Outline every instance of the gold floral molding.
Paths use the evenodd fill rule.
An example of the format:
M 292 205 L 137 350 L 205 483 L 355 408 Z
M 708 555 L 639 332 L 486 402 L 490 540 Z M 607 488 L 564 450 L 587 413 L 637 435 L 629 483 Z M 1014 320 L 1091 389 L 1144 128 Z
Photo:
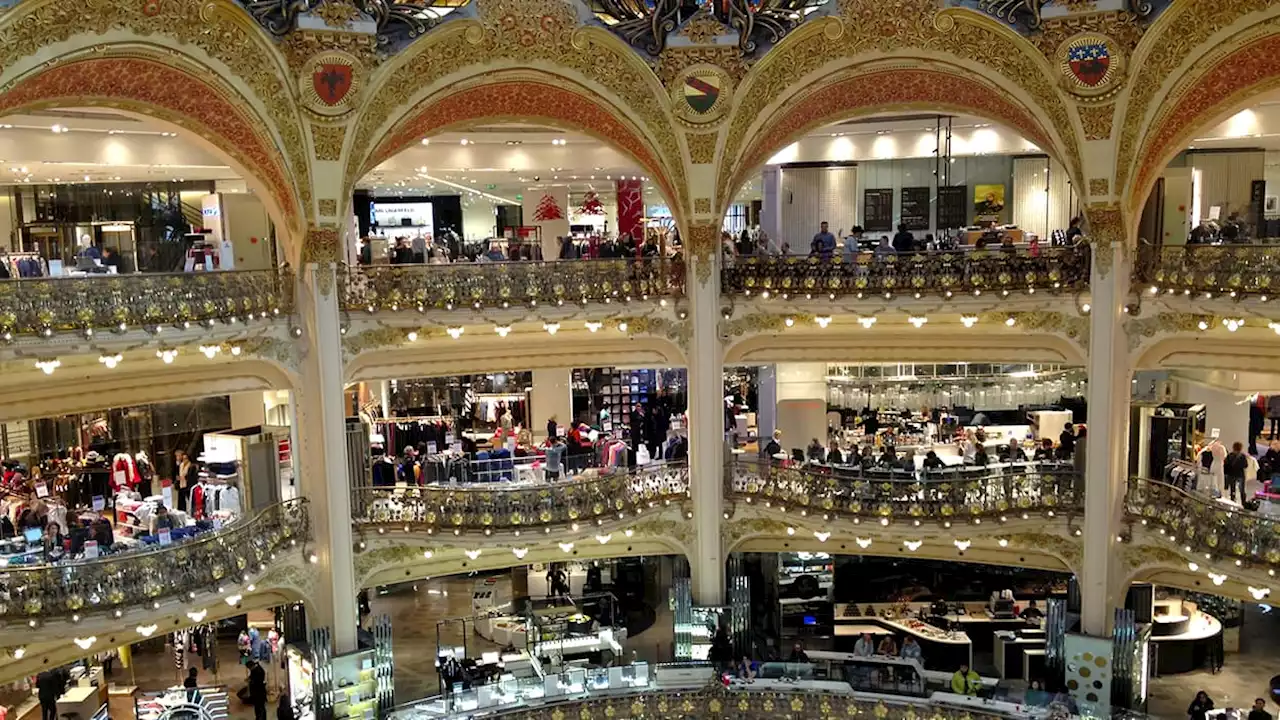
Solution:
M 346 129 L 344 125 L 326 125 L 311 123 L 311 130 L 314 147 L 315 156 L 317 160 L 326 161 L 335 161 L 340 160 L 344 141 Z
M 711 202 L 710 198 L 704 197 L 699 197 L 694 199 L 694 210 L 695 214 L 703 215 L 707 215 L 711 214 Z
M 1127 318 L 1124 324 L 1130 351 L 1135 351 L 1141 347 L 1149 340 L 1159 335 L 1208 330 L 1216 326 L 1218 319 L 1212 315 L 1168 312 L 1163 312 L 1149 317 Z
M 430 327 L 391 327 L 387 326 L 364 331 L 356 334 L 343 337 L 342 342 L 343 352 L 348 358 L 352 358 L 365 351 L 389 347 L 397 347 L 409 342 L 407 335 L 411 332 L 416 333 L 419 340 L 442 336 L 438 328 Z
M 1084 214 L 1088 222 L 1088 231 L 1086 238 L 1090 244 L 1094 262 L 1103 276 L 1110 276 L 1114 266 L 1113 249 L 1118 242 L 1122 252 L 1127 252 L 1126 234 L 1123 214 L 1118 203 L 1093 203 L 1086 206 Z
M 1115 102 L 1101 105 L 1076 105 L 1086 140 L 1092 141 L 1097 140 L 1105 140 L 1111 138 L 1115 106 Z
M 778 520 L 764 517 L 754 517 L 735 520 L 722 524 L 722 532 L 726 540 L 725 550 L 730 551 L 744 539 L 751 536 L 766 534 L 784 535 L 789 525 Z
M 1007 536 L 1011 546 L 1049 554 L 1059 558 L 1073 571 L 1078 570 L 1083 558 L 1083 547 L 1081 542 L 1060 536 L 1044 533 L 1020 533 Z
M 338 227 L 328 225 L 313 225 L 308 229 L 302 250 L 302 264 L 315 263 L 325 264 L 339 262 L 341 258 Z
M 718 46 L 672 47 L 668 46 L 659 57 L 655 67 L 658 77 L 665 87 L 671 87 L 678 77 L 688 68 L 694 65 L 704 64 L 717 66 L 731 77 L 735 84 L 740 83 L 750 70 L 737 46 Z
M 337 214 L 337 200 L 332 198 L 322 198 L 317 200 L 317 206 L 318 214 L 323 217 L 335 217 Z
M 686 262 L 693 262 L 696 266 L 696 275 L 700 284 L 704 284 L 710 279 L 716 254 L 719 250 L 720 223 L 716 221 L 702 221 L 692 225 L 684 242 L 686 257 Z
M 999 325 L 1011 317 L 1016 321 L 1014 326 L 1020 329 L 1050 332 L 1063 335 L 1078 344 L 1083 349 L 1087 351 L 1089 344 L 1089 330 L 1090 324 L 1088 318 L 1080 315 L 1051 311 L 1032 311 L 1030 312 L 994 312 L 982 313 L 979 317 L 984 324 Z
M 347 0 L 324 0 L 323 4 L 312 11 L 323 20 L 326 26 L 338 29 L 347 29 L 359 16 L 359 11 Z
M 462 78 L 470 70 L 473 78 L 490 74 L 494 67 L 524 68 L 550 66 L 567 78 L 578 76 L 622 100 L 617 112 L 620 123 L 637 126 L 655 147 L 656 161 L 669 173 L 673 187 L 673 212 L 679 217 L 687 201 L 685 169 L 667 95 L 654 73 L 628 45 L 605 29 L 580 25 L 573 6 L 560 0 L 475 0 L 476 19 L 450 21 L 423 36 L 397 57 L 393 69 L 370 84 L 369 95 L 353 130 L 344 187 L 349 191 L 383 133 L 387 119 L 404 117 L 424 89 L 433 87 L 447 77 Z M 494 107 L 493 113 L 500 116 L 503 109 Z
M 236 80 L 244 84 L 261 104 L 272 127 L 267 128 L 267 134 L 275 133 L 294 180 L 301 207 L 311 206 L 311 179 L 301 122 L 293 100 L 292 83 L 279 53 L 261 30 L 246 20 L 245 11 L 231 0 L 163 0 L 159 2 L 19 3 L 0 17 L 0 67 L 10 68 L 23 58 L 35 55 L 43 48 L 66 41 L 83 32 L 87 43 L 100 50 L 101 36 L 113 29 L 129 30 L 139 36 L 167 36 L 200 50 L 189 55 L 194 59 L 203 53 L 225 65 Z M 73 48 L 61 56 L 78 51 Z M 180 55 L 186 51 L 170 51 Z
M 1139 159 L 1135 157 L 1146 127 L 1150 108 L 1166 82 L 1196 49 L 1206 45 L 1215 35 L 1237 23 L 1241 18 L 1254 13 L 1264 13 L 1274 7 L 1272 0 L 1219 0 L 1215 2 L 1173 2 L 1163 13 L 1131 56 L 1130 88 L 1116 151 L 1116 188 L 1127 197 L 1135 190 L 1128 187 L 1131 172 L 1135 172 Z M 1158 111 L 1152 115 L 1153 123 L 1161 116 Z M 1169 98 L 1171 104 L 1177 98 Z
M 719 324 L 719 335 L 723 340 L 751 333 L 774 332 L 784 331 L 790 327 L 812 323 L 814 316 L 803 313 L 777 314 L 772 313 L 753 313 L 736 319 L 728 320 L 722 320 Z M 787 322 L 789 318 L 792 322 L 789 326 Z
M 1181 570 L 1186 567 L 1187 560 L 1183 555 L 1167 547 L 1156 545 L 1147 545 L 1127 545 L 1124 549 L 1123 555 L 1125 564 L 1131 572 L 1150 566 L 1168 566 L 1174 569 Z
M 1075 14 L 1064 17 L 1043 20 L 1038 32 L 1030 36 L 1029 40 L 1048 58 L 1052 58 L 1066 40 L 1082 33 L 1093 33 L 1103 35 L 1115 42 L 1115 47 L 1130 57 L 1146 31 L 1146 27 L 1133 13 L 1122 11 L 1108 11 L 1083 15 Z
M 685 136 L 689 149 L 690 159 L 693 164 L 709 164 L 714 163 L 716 147 L 718 139 L 718 133 L 697 133 L 689 132 Z
M 611 326 L 621 330 L 625 327 L 625 331 L 630 338 L 638 335 L 648 335 L 664 337 L 674 342 L 687 354 L 692 337 L 693 327 L 691 321 L 648 316 L 623 317 L 610 321 Z
M 697 13 L 694 17 L 687 21 L 678 34 L 687 39 L 695 45 L 708 45 L 714 43 L 715 39 L 721 35 L 730 31 L 727 27 L 704 11 Z
M 1110 184 L 1108 178 L 1089 178 L 1088 185 L 1089 195 L 1092 197 L 1106 196 L 1110 194 Z

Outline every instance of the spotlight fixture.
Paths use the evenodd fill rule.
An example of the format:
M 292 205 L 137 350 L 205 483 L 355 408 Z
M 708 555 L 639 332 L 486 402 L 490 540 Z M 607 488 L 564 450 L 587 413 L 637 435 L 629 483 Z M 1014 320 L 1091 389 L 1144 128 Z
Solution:
M 1256 588 L 1249 585 L 1247 588 L 1252 597 L 1256 600 L 1261 600 L 1270 594 L 1270 588 Z
M 206 358 L 211 360 L 221 351 L 221 347 L 218 345 L 200 345 L 199 350 Z
M 574 547 L 574 543 L 570 542 L 566 542 L 564 543 L 559 543 L 559 547 L 562 551 L 567 553 L 572 551 Z
M 234 594 L 225 598 L 225 601 L 228 606 L 234 607 L 240 603 L 242 599 L 242 594 Z
M 1009 543 L 1008 539 L 1004 538 L 999 538 L 996 543 L 1001 547 L 1007 547 Z
M 863 329 L 869 329 L 877 322 L 877 318 L 873 316 L 864 316 L 858 318 L 858 322 L 865 328 Z
M 961 540 L 957 539 L 953 543 L 961 553 L 965 551 L 971 546 L 971 540 Z
M 122 360 L 122 355 L 117 353 L 113 355 L 107 354 L 101 355 L 98 360 L 109 369 L 115 369 Z
M 1222 322 L 1230 332 L 1235 332 L 1246 323 L 1243 318 L 1224 318 Z
M 138 634 L 144 637 L 150 637 L 159 627 L 155 624 L 149 625 L 138 625 L 135 629 Z
M 431 559 L 434 555 L 433 551 L 429 550 L 425 550 L 424 549 L 423 554 L 424 559 Z
M 1189 562 L 1188 565 L 1189 570 L 1196 573 L 1199 569 L 1199 565 L 1194 562 Z
M 629 327 L 627 322 L 623 321 L 618 323 L 618 330 L 621 332 L 626 333 Z
M 511 326 L 495 326 L 494 331 L 501 337 L 505 338 L 512 330 Z
M 529 550 L 526 546 L 523 548 L 513 548 L 512 551 L 517 559 L 523 559 L 527 554 Z
M 916 328 L 918 329 L 925 325 L 928 321 L 927 317 L 921 316 L 913 316 L 908 318 L 908 322 Z
M 606 544 L 612 539 L 612 534 L 604 534 L 595 536 L 596 540 L 601 544 Z
M 971 328 L 978 322 L 979 318 L 974 315 L 962 315 L 960 319 L 965 328 Z
M 190 611 L 185 614 L 193 623 L 201 623 L 207 615 L 207 609 L 203 609 L 198 611 Z
M 922 540 L 916 540 L 912 541 L 908 540 L 909 541 L 903 541 L 903 545 L 909 550 L 913 552 L 917 550 L 922 546 L 923 542 Z
M 821 542 L 825 542 L 831 536 L 831 532 L 820 532 L 816 531 L 812 534 Z
M 873 542 L 871 538 L 855 538 L 855 542 L 861 549 L 865 549 L 871 546 L 872 542 Z
M 556 322 L 544 322 L 543 328 L 547 333 L 551 335 L 555 335 L 558 331 L 560 327 L 560 324 Z
M 177 348 L 163 348 L 157 350 L 156 353 L 157 357 L 161 359 L 165 364 L 172 364 L 177 356 L 178 352 Z
M 789 316 L 784 319 L 784 324 L 787 328 L 794 326 L 795 320 Z
M 410 342 L 416 342 L 418 339 L 418 333 L 415 331 L 411 331 L 406 334 L 406 339 Z
M 598 322 L 590 321 L 586 321 L 584 324 L 589 331 L 593 333 L 597 332 L 602 327 L 602 323 Z
M 17 660 L 23 659 L 26 650 L 24 646 L 20 646 L 12 649 L 12 657 Z
M 96 643 L 97 639 L 96 636 L 92 636 L 85 638 L 74 638 L 73 641 L 81 650 L 86 650 Z
M 825 329 L 829 326 L 832 320 L 832 316 L 816 316 L 814 319 L 816 324 L 820 327 Z
M 1204 320 L 1200 320 L 1197 325 L 1198 329 L 1202 331 L 1208 330 L 1209 324 Z
M 52 375 L 56 369 L 61 366 L 61 362 L 56 358 L 52 358 L 50 359 L 40 359 L 35 362 L 35 367 L 43 371 L 47 375 Z
M 624 531 L 624 535 L 629 538 L 633 536 L 634 533 L 633 529 L 629 528 Z
M 1017 318 L 1011 315 L 1006 318 L 1005 322 L 1006 326 L 1011 327 L 1015 326 L 1017 322 Z
M 446 332 L 450 335 L 450 337 L 456 340 L 464 333 L 464 328 L 461 326 L 453 326 L 447 328 Z
M 1217 574 L 1209 571 L 1208 575 L 1211 580 L 1215 586 L 1220 586 L 1223 584 L 1227 577 L 1225 574 Z

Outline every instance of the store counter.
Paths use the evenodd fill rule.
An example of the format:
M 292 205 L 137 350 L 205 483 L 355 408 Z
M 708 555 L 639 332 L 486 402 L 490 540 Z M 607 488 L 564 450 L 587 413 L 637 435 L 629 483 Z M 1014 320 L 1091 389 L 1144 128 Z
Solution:
M 859 636 L 865 631 L 875 635 L 880 634 L 911 635 L 921 647 L 925 668 L 953 671 L 962 662 L 972 665 L 972 645 L 967 633 L 940 629 L 913 617 L 884 618 L 878 615 L 849 615 L 852 604 L 835 604 L 834 609 L 834 648 L 839 651 L 852 652 Z M 879 633 L 863 628 L 879 628 Z
M 1213 644 L 1218 642 L 1223 630 L 1221 622 L 1216 618 L 1199 610 L 1195 603 L 1179 599 L 1156 601 L 1152 630 L 1151 641 L 1155 647 L 1155 658 L 1157 675 L 1186 673 L 1202 668 L 1211 656 Z
M 73 715 L 85 720 L 93 717 L 99 708 L 106 704 L 106 700 L 100 696 L 105 695 L 105 688 L 88 685 L 77 685 L 69 688 L 57 701 L 57 712 L 59 717 Z
M 1001 679 L 1027 679 L 1028 671 L 1035 669 L 1028 660 L 1028 652 L 1035 650 L 1043 651 L 1046 643 L 1043 631 L 1035 630 L 1018 632 L 1000 631 L 995 633 L 993 641 L 994 664 Z M 1032 679 L 1039 676 L 1032 674 Z
M 927 670 L 918 660 L 876 655 L 867 657 L 845 652 L 829 651 L 807 651 L 810 662 L 836 664 L 855 663 L 859 665 L 872 665 L 888 668 L 901 668 L 909 670 L 918 675 L 925 684 L 932 686 L 949 687 L 950 683 L 958 664 L 953 669 L 943 670 Z M 979 685 L 985 689 L 995 688 L 998 683 L 996 678 L 982 677 Z

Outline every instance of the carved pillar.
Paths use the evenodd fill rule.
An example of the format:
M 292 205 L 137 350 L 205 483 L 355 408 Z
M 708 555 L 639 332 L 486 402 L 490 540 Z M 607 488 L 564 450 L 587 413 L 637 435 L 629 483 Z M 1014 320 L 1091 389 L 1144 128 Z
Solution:
M 315 541 L 312 551 L 318 573 L 318 592 L 308 600 L 308 621 L 314 626 L 331 627 L 335 654 L 355 651 L 357 614 L 350 497 L 343 400 L 343 364 L 336 265 L 311 263 L 304 267 L 297 297 L 307 349 L 296 394 L 299 473 L 302 493 L 310 502 Z M 312 230 L 314 235 L 335 230 Z
M 1088 423 L 1083 534 L 1084 558 L 1080 582 L 1082 605 L 1081 632 L 1096 637 L 1108 634 L 1114 607 L 1123 603 L 1123 591 L 1111 579 L 1120 573 L 1116 537 L 1120 524 L 1121 502 L 1127 485 L 1128 413 L 1132 372 L 1124 323 L 1131 269 L 1122 213 L 1115 205 L 1093 205 L 1086 209 L 1092 253 L 1090 341 L 1088 363 Z
M 725 567 L 721 539 L 721 524 L 723 501 L 724 447 L 723 358 L 718 332 L 720 301 L 719 223 L 707 219 L 691 226 L 685 246 L 688 276 L 687 280 L 692 338 L 689 348 L 689 456 L 695 538 L 690 559 L 694 603 L 701 605 L 720 605 L 723 601 L 725 584 L 724 575 Z

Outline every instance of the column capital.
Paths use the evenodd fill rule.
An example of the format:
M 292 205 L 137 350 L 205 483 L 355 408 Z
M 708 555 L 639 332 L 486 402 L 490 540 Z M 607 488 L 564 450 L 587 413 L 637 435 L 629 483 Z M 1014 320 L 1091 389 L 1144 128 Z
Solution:
M 1130 245 L 1128 227 L 1128 218 L 1118 202 L 1098 202 L 1085 206 L 1084 215 L 1087 222 L 1087 231 L 1086 238 L 1092 247 L 1095 273 L 1103 277 L 1111 277 L 1116 266 L 1117 255 L 1122 261 L 1128 261 Z M 1122 262 L 1122 266 L 1127 266 L 1127 262 Z
M 710 217 L 693 218 L 688 227 L 687 237 L 684 242 L 686 262 L 695 274 L 690 278 L 698 286 L 709 286 L 718 294 L 719 279 L 718 275 L 719 263 L 719 251 L 721 224 L 717 219 Z

